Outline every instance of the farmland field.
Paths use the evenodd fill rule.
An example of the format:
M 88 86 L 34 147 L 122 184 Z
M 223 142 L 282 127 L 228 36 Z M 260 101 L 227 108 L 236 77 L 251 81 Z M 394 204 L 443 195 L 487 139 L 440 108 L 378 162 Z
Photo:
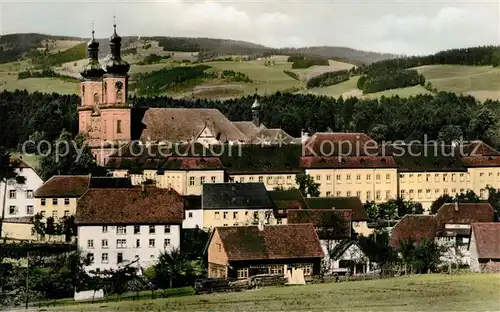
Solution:
M 424 275 L 378 280 L 308 285 L 304 286 L 274 287 L 237 293 L 226 293 L 151 300 L 114 302 L 89 304 L 80 304 L 62 307 L 44 308 L 43 311 L 276 311 L 281 310 L 296 311 L 300 310 L 315 311 L 500 311 L 499 293 L 500 285 L 500 275 L 486 274 L 465 274 L 463 275 Z

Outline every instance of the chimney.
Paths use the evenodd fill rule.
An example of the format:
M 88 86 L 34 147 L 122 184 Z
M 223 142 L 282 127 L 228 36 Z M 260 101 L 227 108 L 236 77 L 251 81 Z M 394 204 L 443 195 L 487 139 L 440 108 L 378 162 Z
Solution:
M 459 210 L 459 203 L 457 202 L 455 202 L 455 208 L 454 208 L 457 213 Z
M 259 231 L 263 231 L 264 229 L 264 222 L 263 220 L 259 220 L 258 223 L 258 227 Z

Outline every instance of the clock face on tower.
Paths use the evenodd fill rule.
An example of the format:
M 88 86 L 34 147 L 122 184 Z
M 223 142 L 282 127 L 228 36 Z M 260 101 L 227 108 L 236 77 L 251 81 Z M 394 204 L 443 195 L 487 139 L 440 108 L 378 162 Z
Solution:
M 117 81 L 115 84 L 115 86 L 117 91 L 121 91 L 123 88 L 123 82 L 121 81 Z

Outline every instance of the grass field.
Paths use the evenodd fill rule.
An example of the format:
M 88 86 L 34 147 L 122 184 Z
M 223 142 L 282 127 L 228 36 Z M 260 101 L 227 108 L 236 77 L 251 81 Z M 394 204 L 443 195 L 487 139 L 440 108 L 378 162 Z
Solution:
M 424 275 L 378 280 L 308 285 L 304 286 L 274 287 L 235 293 L 215 294 L 151 300 L 72 305 L 64 307 L 44 308 L 45 311 L 226 311 L 297 311 L 301 310 L 310 311 L 500 311 L 499 293 L 500 285 L 500 275 L 480 275 L 466 274 L 464 275 Z
M 372 99 L 377 98 L 379 98 L 383 96 L 388 97 L 396 96 L 396 95 L 402 98 L 406 98 L 412 96 L 414 96 L 420 94 L 431 94 L 431 92 L 427 90 L 423 87 L 419 85 L 410 87 L 405 88 L 393 89 L 374 93 L 370 93 L 362 96 L 364 98 Z

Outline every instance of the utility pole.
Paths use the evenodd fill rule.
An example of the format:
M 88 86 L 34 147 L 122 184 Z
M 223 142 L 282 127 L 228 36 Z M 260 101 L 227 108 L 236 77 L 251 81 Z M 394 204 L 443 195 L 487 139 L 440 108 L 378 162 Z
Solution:
M 26 295 L 25 293 L 26 297 L 25 308 L 28 309 L 29 297 L 29 249 L 27 252 L 27 259 L 26 276 Z

